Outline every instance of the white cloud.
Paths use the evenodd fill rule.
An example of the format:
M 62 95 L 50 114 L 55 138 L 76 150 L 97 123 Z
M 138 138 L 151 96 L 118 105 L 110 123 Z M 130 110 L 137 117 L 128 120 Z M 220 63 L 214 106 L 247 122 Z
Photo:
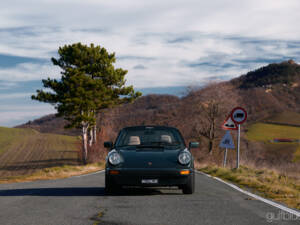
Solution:
M 116 52 L 117 59 L 117 66 L 128 70 L 127 81 L 136 87 L 147 87 L 196 85 L 210 79 L 235 77 L 271 62 L 277 62 L 290 57 L 300 62 L 300 29 L 297 29 L 300 18 L 300 2 L 296 0 L 245 0 L 241 1 L 231 0 L 215 0 L 211 1 L 185 0 L 154 0 L 150 1 L 132 0 L 117 0 L 113 1 L 95 0 L 11 0 L 1 2 L 0 13 L 0 54 L 49 60 L 47 64 L 41 60 L 18 64 L 13 67 L 0 67 L 0 99 L 3 103 L 0 110 L 0 125 L 12 126 L 43 115 L 54 112 L 53 106 L 46 104 L 31 103 L 30 98 L 26 99 L 28 105 L 20 105 L 14 102 L 22 102 L 23 95 L 30 95 L 31 89 L 25 89 L 15 90 L 23 93 L 15 93 L 11 91 L 18 88 L 17 82 L 39 80 L 49 77 L 54 78 L 60 77 L 60 70 L 51 64 L 50 58 L 55 56 L 59 46 L 80 42 L 87 44 L 93 43 L 103 46 L 110 52 Z
M 0 67 L 0 97 L 3 101 L 0 111 L 0 125 L 12 126 L 43 115 L 54 112 L 53 106 L 46 104 L 31 104 L 29 97 L 25 105 L 17 105 L 14 101 L 20 103 L 23 95 L 30 96 L 31 89 L 15 90 L 23 93 L 10 93 L 17 88 L 16 82 L 39 80 L 49 77 L 54 78 L 60 77 L 60 70 L 51 64 L 50 58 L 55 56 L 59 46 L 80 42 L 87 44 L 93 43 L 103 46 L 110 52 L 116 52 L 117 59 L 117 66 L 128 70 L 127 80 L 129 84 L 139 87 L 173 86 L 196 85 L 210 79 L 235 77 L 246 72 L 271 62 L 276 62 L 290 57 L 300 62 L 300 31 L 298 25 L 300 18 L 300 2 L 296 0 L 246 0 L 242 1 L 226 0 L 201 1 L 197 0 L 171 0 L 167 1 L 155 0 L 150 1 L 132 0 L 117 0 L 113 1 L 95 0 L 26 0 L 1 1 L 0 16 L 0 54 L 36 58 L 49 60 L 48 63 L 37 62 L 17 64 L 13 67 Z M 141 69 L 136 69 L 138 64 Z
M 19 64 L 15 67 L 11 68 L 7 68 L 1 69 L 0 67 L 0 80 L 9 81 L 22 81 L 35 80 L 39 80 L 44 79 L 50 77 L 55 78 L 59 78 L 60 76 L 60 72 L 59 68 L 52 66 L 49 64 L 28 63 L 27 63 L 23 63 Z
M 0 99 L 7 99 L 5 100 L 11 99 L 26 98 L 30 97 L 32 95 L 36 93 L 8 93 L 6 94 L 0 94 Z M 2 106 L 1 108 L 3 108 Z
M 14 106 L 9 108 L 9 110 L 0 111 L 0 126 L 6 126 L 10 127 L 18 125 L 25 122 L 29 120 L 40 118 L 41 116 L 46 115 L 51 113 L 55 113 L 55 111 L 52 106 L 48 105 L 44 104 L 46 105 L 42 105 L 22 106 Z
M 110 51 L 115 51 L 119 59 L 117 65 L 129 70 L 127 78 L 128 83 L 139 87 L 156 86 L 188 85 L 195 82 L 202 82 L 204 78 L 226 75 L 233 77 L 263 64 L 265 62 L 249 63 L 247 68 L 234 59 L 245 59 L 261 57 L 272 58 L 275 54 L 285 56 L 298 56 L 300 46 L 293 48 L 287 48 L 286 41 L 300 40 L 300 30 L 296 29 L 300 20 L 300 2 L 296 0 L 253 0 L 243 1 L 225 0 L 203 1 L 194 0 L 150 1 L 131 0 L 107 1 L 90 0 L 86 1 L 76 0 L 30 0 L 26 1 L 16 0 L 3 2 L 0 11 L 0 53 L 21 56 L 49 59 L 55 54 L 59 46 L 76 42 L 100 44 Z M 4 78 L 9 81 L 40 79 L 50 76 L 59 77 L 59 70 L 51 65 L 49 60 L 49 64 L 20 64 L 13 68 L 6 69 L 0 68 L 0 79 Z M 193 68 L 185 66 L 182 62 L 190 63 L 204 60 L 213 61 L 219 65 L 230 63 L 235 65 L 217 72 L 205 67 Z M 145 66 L 146 70 L 138 70 L 132 69 L 138 64 Z M 244 43 L 242 38 L 250 40 L 258 40 L 258 43 Z M 185 37 L 188 41 L 167 42 Z M 122 59 L 122 56 L 136 56 L 130 59 Z M 151 57 L 155 60 L 144 60 Z M 275 61 L 281 57 L 276 56 Z

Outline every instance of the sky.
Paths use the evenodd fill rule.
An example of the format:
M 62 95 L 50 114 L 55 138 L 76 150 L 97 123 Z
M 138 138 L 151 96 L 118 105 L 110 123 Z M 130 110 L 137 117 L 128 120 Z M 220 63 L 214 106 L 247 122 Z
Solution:
M 0 15 L 0 126 L 7 126 L 11 127 L 56 111 L 52 106 L 45 103 L 35 102 L 29 98 L 38 89 L 42 88 L 41 78 L 60 78 L 60 70 L 51 64 L 50 57 L 57 57 L 57 49 L 62 46 L 79 42 L 87 45 L 93 43 L 116 53 L 117 61 L 115 66 L 128 70 L 126 77 L 128 85 L 132 85 L 145 93 L 179 93 L 179 89 L 188 86 L 201 86 L 210 81 L 218 81 L 227 80 L 241 75 L 265 65 L 291 59 L 300 63 L 300 31 L 299 27 L 300 15 L 300 0 L 218 0 L 203 1 L 195 0 L 153 0 L 149 1 L 139 0 L 116 0 L 112 1 L 102 0 L 11 0 L 1 2 Z

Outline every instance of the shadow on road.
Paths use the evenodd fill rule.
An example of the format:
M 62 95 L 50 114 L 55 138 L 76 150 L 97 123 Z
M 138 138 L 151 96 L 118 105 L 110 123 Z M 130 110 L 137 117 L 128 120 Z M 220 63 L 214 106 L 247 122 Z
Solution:
M 177 189 L 173 189 L 165 188 L 161 189 L 151 188 L 124 188 L 114 193 L 106 194 L 103 187 L 67 187 L 63 188 L 42 188 L 22 189 L 18 189 L 0 190 L 0 197 L 3 196 L 134 196 L 157 195 L 178 195 L 179 193 Z
M 181 191 L 177 189 L 173 188 L 139 188 L 132 187 L 128 188 L 123 188 L 113 193 L 108 194 L 106 195 L 115 196 L 139 196 L 156 195 L 176 195 L 181 194 Z
M 0 190 L 0 196 L 103 196 L 105 195 L 104 188 L 100 187 L 67 187 L 65 188 L 43 188 L 23 189 L 16 189 L 4 190 Z

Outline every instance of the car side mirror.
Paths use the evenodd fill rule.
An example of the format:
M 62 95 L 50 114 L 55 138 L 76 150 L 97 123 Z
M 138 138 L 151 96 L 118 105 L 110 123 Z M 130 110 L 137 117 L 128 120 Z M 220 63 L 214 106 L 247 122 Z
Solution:
M 113 143 L 109 141 L 105 142 L 104 143 L 104 147 L 107 148 L 111 149 L 113 147 Z
M 194 148 L 198 148 L 199 146 L 199 142 L 190 142 L 189 145 L 189 149 Z

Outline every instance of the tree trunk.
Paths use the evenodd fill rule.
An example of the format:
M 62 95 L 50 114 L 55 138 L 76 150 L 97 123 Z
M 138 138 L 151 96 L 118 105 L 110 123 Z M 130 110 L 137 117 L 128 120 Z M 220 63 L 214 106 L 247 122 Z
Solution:
M 93 133 L 94 135 L 92 127 L 89 132 L 90 132 L 89 146 L 91 147 L 94 141 Z
M 97 143 L 97 127 L 95 124 L 93 127 L 93 143 Z
M 214 126 L 214 121 L 213 119 L 210 126 L 209 141 L 209 153 L 211 154 L 213 153 L 213 149 L 214 133 L 215 133 Z
M 213 140 L 209 140 L 209 153 L 212 154 L 213 150 Z
M 86 164 L 87 162 L 88 149 L 87 148 L 88 143 L 86 142 L 88 142 L 88 138 L 87 134 L 88 130 L 88 126 L 83 126 L 82 129 L 82 136 L 83 148 L 82 155 L 83 153 L 82 157 L 83 163 Z

